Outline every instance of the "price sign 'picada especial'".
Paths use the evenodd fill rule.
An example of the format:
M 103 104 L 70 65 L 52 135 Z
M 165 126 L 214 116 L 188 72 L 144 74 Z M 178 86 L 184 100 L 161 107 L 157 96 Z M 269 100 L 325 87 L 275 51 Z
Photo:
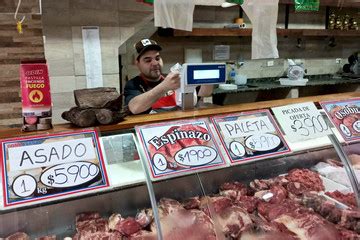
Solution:
M 211 118 L 221 139 L 222 145 L 229 158 L 232 163 L 240 163 L 248 160 L 252 160 L 290 152 L 289 148 L 282 136 L 273 118 L 268 110 L 259 110 L 261 111 L 244 112 L 233 114 L 218 116 Z
M 194 172 L 196 170 L 202 170 L 225 165 L 225 161 L 219 152 L 212 133 L 209 128 L 207 119 L 198 119 L 200 120 L 169 122 L 158 124 L 154 124 L 138 127 L 136 129 L 138 137 L 141 141 L 142 147 L 146 157 L 146 161 L 153 179 L 158 179 L 174 175 Z
M 91 130 L 68 133 L 2 140 L 1 141 L 1 156 L 2 164 L 4 207 L 22 204 L 70 194 L 108 186 L 108 182 L 103 160 L 100 151 L 96 132 Z
M 323 117 L 318 110 L 313 102 L 307 102 L 303 103 L 295 104 L 272 108 L 272 112 L 273 111 L 277 120 L 288 138 L 290 142 L 297 142 L 305 140 L 312 139 L 329 135 L 331 131 L 329 127 Z

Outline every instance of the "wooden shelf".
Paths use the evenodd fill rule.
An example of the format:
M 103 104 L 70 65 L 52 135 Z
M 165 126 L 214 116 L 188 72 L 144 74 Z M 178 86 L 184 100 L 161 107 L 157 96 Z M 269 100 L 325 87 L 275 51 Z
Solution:
M 180 30 L 174 30 L 174 36 L 178 37 L 183 36 L 251 36 L 252 32 L 252 29 L 237 29 L 217 28 L 193 28 L 192 32 Z
M 251 36 L 252 32 L 252 29 L 238 29 L 216 28 L 194 28 L 192 32 L 180 30 L 174 30 L 174 37 L 185 37 L 189 36 L 198 37 L 208 37 L 221 36 L 225 37 L 232 36 L 230 37 L 237 36 Z M 318 29 L 277 29 L 278 36 L 299 36 L 297 37 L 306 36 L 332 36 L 347 37 L 354 36 L 352 37 L 360 36 L 360 31 L 352 30 L 340 30 Z
M 360 8 L 360 2 L 356 0 L 345 0 L 341 1 L 337 0 L 321 0 L 320 2 L 320 6 L 339 7 L 337 8 L 346 7 L 351 7 Z M 282 4 L 287 4 L 294 5 L 294 1 L 292 0 L 279 0 L 279 3 Z

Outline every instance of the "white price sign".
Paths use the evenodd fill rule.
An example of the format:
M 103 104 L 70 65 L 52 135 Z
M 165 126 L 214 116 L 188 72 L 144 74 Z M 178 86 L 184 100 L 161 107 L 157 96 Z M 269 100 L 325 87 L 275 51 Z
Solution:
M 9 162 L 10 166 L 8 170 L 11 171 L 23 170 L 50 166 L 58 164 L 63 164 L 69 162 L 89 160 L 96 158 L 95 150 L 93 144 L 93 140 L 90 138 L 83 138 L 81 139 L 67 140 L 63 141 L 47 143 L 43 143 L 39 145 L 22 146 L 10 148 L 8 150 L 9 157 Z
M 258 110 L 260 111 L 244 112 L 235 114 L 231 114 L 222 116 L 218 116 L 211 118 L 217 131 L 223 146 L 232 163 L 236 163 L 258 158 L 264 158 L 268 156 L 272 156 L 275 154 L 282 154 L 290 151 L 277 126 L 269 111 L 267 110 Z
M 326 122 L 323 118 L 313 102 L 307 102 L 303 103 L 295 104 L 272 108 L 276 118 L 280 125 L 291 142 L 295 142 L 322 137 L 331 134 L 330 129 Z
M 51 198 L 61 195 L 79 192 L 83 192 L 87 190 L 108 186 L 108 182 L 105 168 L 99 148 L 96 131 L 86 130 L 76 132 L 23 138 L 9 139 L 0 141 L 2 152 L 1 156 L 3 173 L 5 177 L 3 182 L 4 196 L 4 205 L 9 206 Z
M 200 120 L 184 121 L 171 122 L 159 124 L 153 124 L 135 128 L 142 144 L 142 149 L 147 157 L 146 162 L 149 167 L 153 179 L 158 179 L 176 174 L 190 173 L 202 169 L 207 169 L 220 166 L 225 165 L 225 161 L 219 153 L 213 135 L 208 126 L 208 121 L 204 119 Z

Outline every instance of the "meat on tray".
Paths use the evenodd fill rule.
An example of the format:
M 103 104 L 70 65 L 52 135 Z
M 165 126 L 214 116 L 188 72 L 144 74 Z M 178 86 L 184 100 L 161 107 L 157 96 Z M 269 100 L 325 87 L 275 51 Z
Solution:
M 18 232 L 14 233 L 5 238 L 5 240 L 30 240 L 31 238 L 26 233 L 22 232 Z M 56 240 L 56 235 L 47 235 L 49 236 L 44 236 L 35 238 L 35 240 Z M 2 238 L 0 238 L 0 239 L 4 239 Z
M 296 182 L 300 184 L 306 188 L 306 191 L 322 191 L 325 189 L 321 179 L 320 180 L 319 174 L 307 169 L 293 169 L 286 175 L 286 179 L 291 182 Z
M 349 240 L 360 239 L 360 211 L 355 209 L 338 209 L 335 203 L 318 194 L 318 191 L 324 188 L 318 174 L 306 169 L 294 169 L 286 176 L 282 175 L 269 179 L 260 179 L 252 181 L 248 186 L 239 182 L 228 182 L 221 185 L 218 193 L 211 196 L 194 196 L 181 203 L 174 199 L 164 198 L 159 201 L 158 207 L 159 219 L 164 240 L 183 240 L 187 239 L 196 240 L 246 240 L 250 239 L 283 240 Z M 76 233 L 73 240 L 86 239 L 156 240 L 158 233 L 151 208 L 140 211 L 135 217 L 123 217 L 118 213 L 112 214 L 108 219 L 103 217 L 98 213 L 91 212 L 78 214 L 76 218 Z M 301 184 L 303 191 L 293 194 L 291 188 L 292 184 Z M 25 237 L 20 239 L 26 239 L 26 233 L 15 233 Z
M 159 215 L 161 227 L 163 235 L 163 239 L 169 239 L 180 240 L 189 239 L 200 240 L 205 239 L 214 240 L 216 239 L 216 235 L 213 223 L 209 216 L 208 216 L 203 212 L 199 210 L 195 209 L 191 209 L 187 210 L 178 201 L 171 199 L 161 199 L 158 207 L 159 211 Z M 154 221 L 151 225 L 150 231 L 141 231 L 133 235 L 130 239 L 150 239 L 157 239 L 156 228 Z
M 343 193 L 339 191 L 335 190 L 337 191 L 329 192 L 325 192 L 326 196 L 327 195 L 352 208 L 355 208 L 356 206 L 356 201 L 355 196 L 353 192 L 351 193 Z
M 304 194 L 301 198 L 299 202 L 303 205 L 314 210 L 314 211 L 318 213 L 324 218 L 336 224 L 341 227 L 346 229 L 351 230 L 359 234 L 360 234 L 360 210 L 343 209 L 337 208 L 334 202 L 330 201 L 323 196 L 318 195 L 314 193 L 309 192 L 309 193 Z
M 22 232 L 18 232 L 14 233 L 5 238 L 5 240 L 30 240 L 30 238 L 26 233 Z

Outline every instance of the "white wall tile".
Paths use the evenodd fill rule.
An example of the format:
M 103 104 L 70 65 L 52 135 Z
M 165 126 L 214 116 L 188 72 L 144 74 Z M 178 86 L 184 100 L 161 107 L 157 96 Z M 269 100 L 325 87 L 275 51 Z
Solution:
M 75 77 L 73 76 L 51 76 L 50 79 L 51 93 L 59 93 L 70 92 L 74 90 L 76 86 L 75 81 Z

